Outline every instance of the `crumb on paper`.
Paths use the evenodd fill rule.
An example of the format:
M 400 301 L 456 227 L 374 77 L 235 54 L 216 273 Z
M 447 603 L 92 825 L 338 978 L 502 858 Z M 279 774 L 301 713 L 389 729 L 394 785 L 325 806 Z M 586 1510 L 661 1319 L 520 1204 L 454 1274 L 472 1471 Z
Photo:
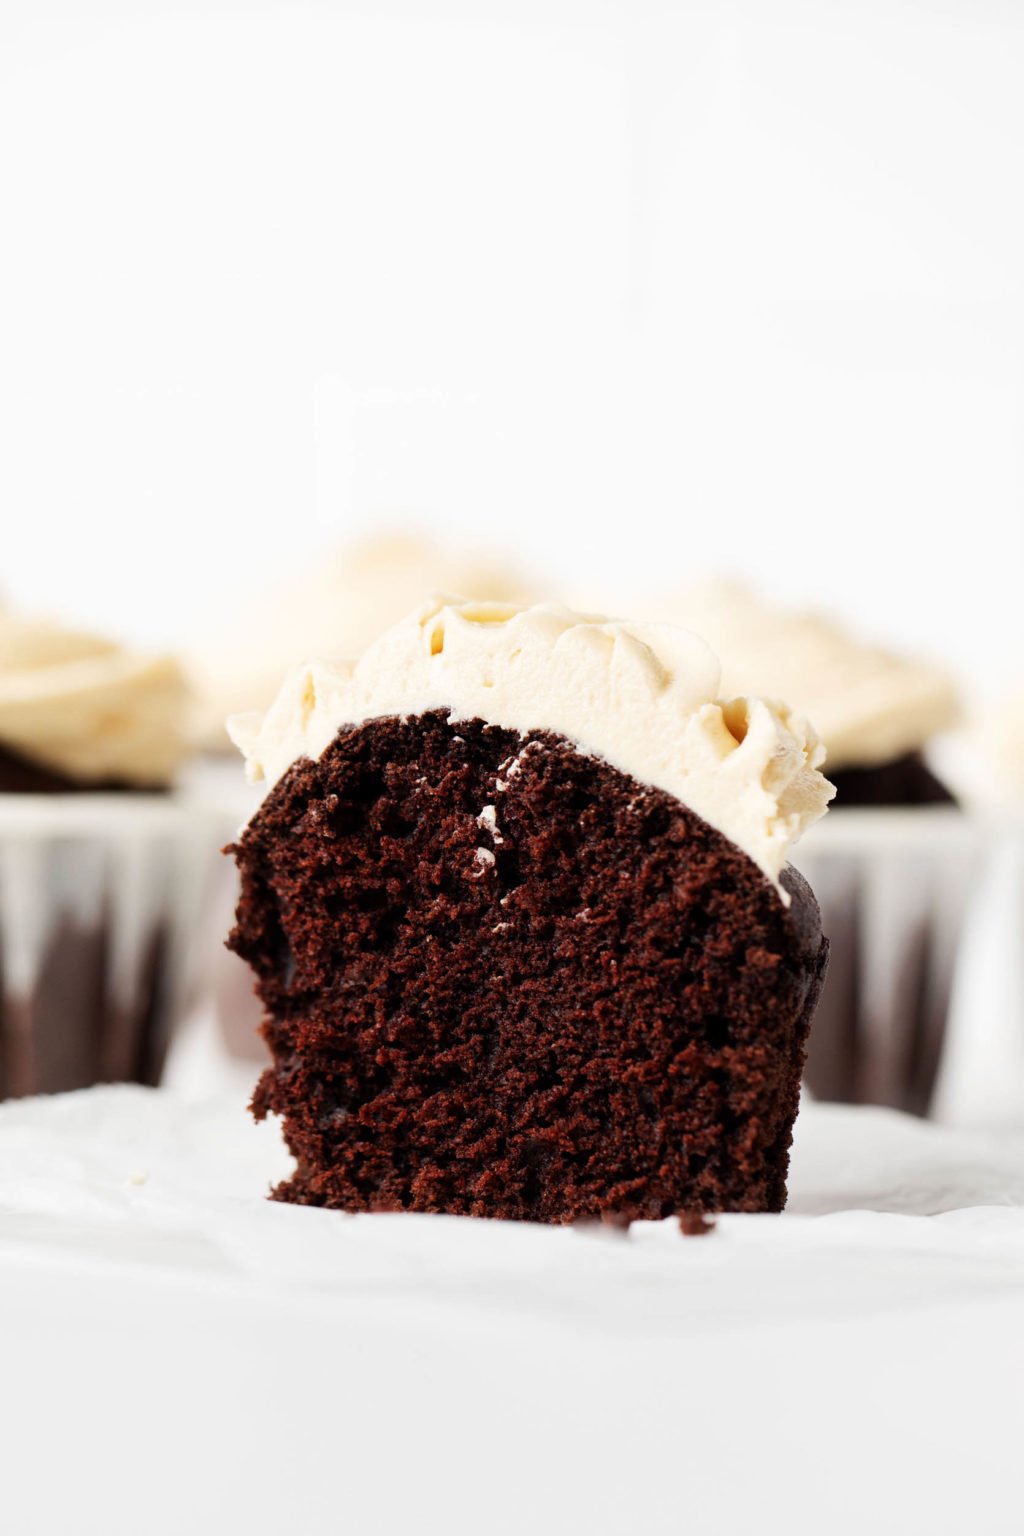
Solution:
M 596 1216 L 581 1217 L 574 1219 L 571 1223 L 572 1230 L 582 1235 L 600 1239 L 619 1241 L 630 1238 L 633 1218 L 621 1212 L 610 1211 Z
M 713 1218 L 709 1219 L 701 1210 L 683 1212 L 678 1218 L 680 1231 L 684 1237 L 694 1237 L 708 1235 L 715 1231 L 716 1225 Z

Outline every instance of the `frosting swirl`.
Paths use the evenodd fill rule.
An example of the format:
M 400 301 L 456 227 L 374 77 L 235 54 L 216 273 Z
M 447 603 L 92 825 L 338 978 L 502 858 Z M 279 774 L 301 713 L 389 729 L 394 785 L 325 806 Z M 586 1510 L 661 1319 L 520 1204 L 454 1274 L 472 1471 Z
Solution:
M 354 663 L 314 662 L 291 673 L 268 713 L 232 717 L 227 729 L 246 757 L 250 780 L 276 781 L 298 757 L 318 758 L 341 727 L 392 714 L 405 716 L 447 707 L 453 720 L 476 718 L 524 733 L 542 728 L 556 732 L 640 781 L 672 793 L 745 851 L 776 885 L 792 844 L 806 827 L 822 815 L 833 790 L 818 770 L 825 754 L 813 730 L 783 706 L 749 698 L 719 700 L 719 664 L 705 643 L 694 635 L 664 624 L 627 624 L 546 604 L 525 609 L 438 597 L 388 631 Z

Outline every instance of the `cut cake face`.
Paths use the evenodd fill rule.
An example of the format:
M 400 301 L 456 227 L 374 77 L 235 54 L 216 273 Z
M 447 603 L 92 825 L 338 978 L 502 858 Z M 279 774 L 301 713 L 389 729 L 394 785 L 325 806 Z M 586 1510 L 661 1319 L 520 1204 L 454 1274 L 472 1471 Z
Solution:
M 780 1210 L 806 1038 L 826 962 L 816 903 L 805 883 L 784 867 L 773 880 L 760 860 L 666 788 L 636 775 L 553 726 L 543 705 L 536 728 L 468 715 L 457 684 L 448 683 L 450 702 L 313 725 L 327 742 L 280 765 L 280 773 L 235 849 L 243 883 L 232 947 L 253 966 L 273 1062 L 255 1092 L 256 1114 L 278 1113 L 298 1166 L 277 1197 L 352 1211 L 424 1211 L 567 1223 L 584 1219 L 628 1220 L 718 1210 Z M 807 814 L 808 797 L 828 790 L 813 761 L 815 745 L 780 721 L 775 758 L 731 821 L 737 828 L 758 825 L 764 806 L 756 798 L 775 795 L 775 817 Z M 651 707 L 640 689 L 626 702 L 615 678 L 587 704 L 599 726 L 618 705 L 636 743 Z M 719 743 L 710 709 L 735 722 L 756 712 L 688 698 L 676 738 Z M 324 692 L 299 694 L 274 707 L 293 723 L 324 709 Z M 714 784 L 714 762 L 675 759 L 680 778 Z M 496 688 L 506 663 L 488 634 L 485 666 Z M 800 778 L 804 811 L 778 809 Z M 355 712 L 352 682 L 339 686 L 340 708 Z M 723 818 L 729 823 L 728 786 L 718 783 Z M 514 689 L 505 676 L 503 706 L 511 716 Z M 661 660 L 661 693 L 675 682 Z M 259 731 L 250 731 L 251 758 L 258 760 Z M 608 667 L 622 638 L 603 647 Z M 558 657 L 548 658 L 557 691 Z

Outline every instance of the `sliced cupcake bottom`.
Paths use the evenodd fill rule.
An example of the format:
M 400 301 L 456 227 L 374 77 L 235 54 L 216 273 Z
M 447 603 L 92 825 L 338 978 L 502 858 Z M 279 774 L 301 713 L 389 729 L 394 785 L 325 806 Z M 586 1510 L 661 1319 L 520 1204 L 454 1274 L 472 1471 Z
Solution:
M 256 1115 L 279 1114 L 298 1167 L 276 1198 L 349 1210 L 441 1212 L 553 1222 L 654 1218 L 696 1212 L 780 1210 L 807 1035 L 828 952 L 814 896 L 795 870 L 783 873 L 789 906 L 749 856 L 671 795 L 646 786 L 550 732 L 518 732 L 433 712 L 343 728 L 318 760 L 299 759 L 277 784 L 236 845 L 243 890 L 230 945 L 256 970 L 272 1061 L 254 1096 Z

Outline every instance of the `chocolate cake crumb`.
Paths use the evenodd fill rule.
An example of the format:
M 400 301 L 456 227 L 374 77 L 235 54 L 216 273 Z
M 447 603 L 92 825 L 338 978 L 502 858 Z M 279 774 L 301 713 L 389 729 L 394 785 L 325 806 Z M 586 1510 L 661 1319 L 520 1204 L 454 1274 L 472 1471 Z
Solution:
M 707 1235 L 715 1231 L 715 1222 L 707 1217 L 702 1211 L 688 1211 L 681 1214 L 678 1219 L 680 1230 L 683 1236 L 692 1237 Z
M 253 1097 L 255 1115 L 279 1114 L 297 1167 L 275 1198 L 344 1210 L 439 1212 L 551 1222 L 656 1219 L 696 1212 L 781 1210 L 806 1039 L 827 958 L 816 902 L 799 874 L 786 870 L 789 908 L 751 859 L 688 808 L 551 733 L 512 731 L 435 712 L 342 729 L 317 762 L 301 759 L 277 783 L 235 847 L 243 887 L 230 946 L 253 966 L 266 1015 L 262 1031 L 273 1058 Z
M 603 1226 L 627 1235 L 632 1225 L 632 1218 L 623 1212 L 606 1210 L 602 1212 L 600 1220 Z

